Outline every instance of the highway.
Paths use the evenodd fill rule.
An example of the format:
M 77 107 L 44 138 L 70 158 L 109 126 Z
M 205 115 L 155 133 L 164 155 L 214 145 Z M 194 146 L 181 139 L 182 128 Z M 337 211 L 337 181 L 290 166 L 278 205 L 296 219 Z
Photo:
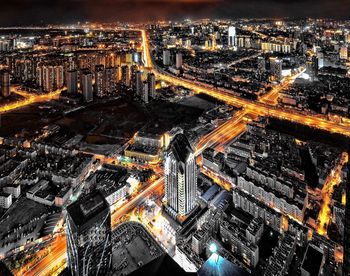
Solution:
M 0 107 L 0 114 L 14 110 L 31 104 L 36 103 L 48 101 L 55 99 L 59 99 L 58 98 L 63 89 L 57 90 L 53 92 L 45 94 L 39 95 L 30 94 L 24 91 L 15 88 L 11 88 L 11 92 L 22 96 L 25 99 L 11 103 L 1 106 Z
M 340 161 L 327 177 L 323 185 L 322 192 L 322 199 L 321 208 L 318 215 L 317 224 L 317 230 L 318 234 L 326 236 L 327 234 L 328 226 L 331 219 L 332 213 L 331 208 L 332 202 L 332 198 L 335 187 L 336 187 L 340 184 L 342 180 L 341 176 L 342 174 L 342 170 L 344 166 L 348 161 L 348 154 L 345 152 L 343 152 Z

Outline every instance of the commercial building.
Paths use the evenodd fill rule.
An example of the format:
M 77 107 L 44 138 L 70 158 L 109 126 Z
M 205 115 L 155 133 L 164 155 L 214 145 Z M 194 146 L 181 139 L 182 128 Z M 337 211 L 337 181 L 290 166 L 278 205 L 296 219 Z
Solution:
M 193 150 L 187 138 L 184 134 L 177 134 L 170 144 L 165 156 L 165 201 L 167 206 L 173 213 L 173 215 L 179 215 L 184 216 L 191 212 L 196 203 L 197 193 L 197 168 Z
M 66 228 L 67 242 L 68 267 L 72 275 L 100 275 L 107 274 L 111 265 L 112 250 L 111 233 L 111 217 L 109 205 L 100 193 L 96 192 L 81 198 L 77 201 L 67 207 L 67 224 Z

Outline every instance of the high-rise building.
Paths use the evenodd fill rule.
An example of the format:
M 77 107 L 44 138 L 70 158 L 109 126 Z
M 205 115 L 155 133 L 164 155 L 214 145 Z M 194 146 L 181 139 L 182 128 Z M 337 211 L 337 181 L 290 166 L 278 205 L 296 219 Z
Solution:
M 80 85 L 82 92 L 84 101 L 86 102 L 90 102 L 93 101 L 93 93 L 92 74 L 90 71 L 86 70 L 84 70 L 81 75 L 81 85 Z
M 148 102 L 149 104 L 149 85 L 147 81 L 145 81 L 144 83 L 143 81 L 142 97 L 143 102 L 147 104 Z
M 98 191 L 83 197 L 67 207 L 66 231 L 67 241 L 67 247 L 68 265 L 71 275 L 77 276 L 84 275 L 102 275 L 108 273 L 111 263 L 112 252 L 111 231 L 111 217 L 109 205 Z
M 270 58 L 270 69 L 271 77 L 272 81 L 281 81 L 282 79 L 282 61 L 280 59 L 276 58 Z
M 55 89 L 60 89 L 64 87 L 64 82 L 65 84 L 64 77 L 64 67 L 61 65 L 54 67 L 55 72 L 54 76 L 55 80 Z
M 105 83 L 104 88 L 105 86 L 105 91 L 108 95 L 112 95 L 116 90 L 116 78 L 117 80 L 116 72 L 117 72 L 115 67 L 109 67 L 105 69 Z
M 135 90 L 134 91 L 138 96 L 142 96 L 143 85 L 142 78 L 142 72 L 138 70 L 135 72 L 134 87 Z
M 260 75 L 266 72 L 266 65 L 265 58 L 263 57 L 258 57 L 257 61 L 258 65 L 257 63 L 258 69 L 258 74 Z
M 340 59 L 347 60 L 348 58 L 348 47 L 344 46 L 340 48 L 339 51 Z
M 117 64 L 116 71 L 116 82 L 119 83 L 121 82 L 122 78 L 122 67 L 118 65 Z
M 103 65 L 96 65 L 95 68 L 95 82 L 94 86 L 95 94 L 97 97 L 103 97 L 105 88 L 104 85 L 105 74 L 105 70 Z
M 347 177 L 346 186 L 345 184 L 346 190 L 346 204 L 345 209 L 344 228 L 344 242 L 343 246 L 344 248 L 343 269 L 343 274 L 341 275 L 350 275 L 350 162 L 348 162 L 347 165 L 348 170 Z
M 236 28 L 234 26 L 230 26 L 228 30 L 228 46 L 231 47 L 236 46 Z
M 181 69 L 182 67 L 183 62 L 183 58 L 182 53 L 178 52 L 177 54 L 176 52 L 176 67 L 177 69 Z
M 64 67 L 61 65 L 42 65 L 44 66 L 39 66 L 36 71 L 37 73 L 36 77 L 37 79 L 37 84 L 46 92 L 51 92 L 57 89 L 59 89 L 63 88 L 64 84 Z
M 179 215 L 183 216 L 189 214 L 193 209 L 196 203 L 197 187 L 197 167 L 193 150 L 188 140 L 184 134 L 177 134 L 171 142 L 165 155 L 165 196 L 164 200 L 166 205 L 173 216 Z
M 130 86 L 130 71 L 128 66 L 127 65 L 123 65 L 125 66 L 122 66 L 121 71 L 121 78 L 122 84 L 128 87 Z
M 54 78 L 55 80 L 54 73 L 55 75 L 54 67 L 52 66 L 44 66 L 43 69 L 42 73 L 43 79 L 42 86 L 43 84 L 43 90 L 46 92 L 50 92 L 54 91 Z
M 4 97 L 8 97 L 10 94 L 10 75 L 8 71 L 6 70 L 1 70 L 0 73 L 0 83 L 1 95 Z
M 169 50 L 163 50 L 163 65 L 166 66 L 170 66 L 171 64 L 171 54 Z
M 149 96 L 153 99 L 156 97 L 155 92 L 156 94 L 156 87 L 155 89 L 156 81 L 155 74 L 153 73 L 149 73 L 147 77 L 148 86 L 149 92 Z
M 70 94 L 76 94 L 78 91 L 78 74 L 77 70 L 68 70 L 66 74 L 67 92 Z

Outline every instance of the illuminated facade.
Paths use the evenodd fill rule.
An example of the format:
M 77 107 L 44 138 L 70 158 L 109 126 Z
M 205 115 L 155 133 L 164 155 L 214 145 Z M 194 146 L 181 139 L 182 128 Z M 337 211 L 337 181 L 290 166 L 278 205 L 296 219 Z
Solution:
M 177 134 L 169 146 L 169 148 L 165 155 L 165 201 L 170 210 L 175 212 L 175 214 L 183 216 L 189 214 L 195 206 L 197 194 L 197 168 L 193 150 L 186 136 L 182 134 Z
M 232 26 L 230 26 L 228 30 L 228 46 L 231 47 L 236 46 L 236 28 Z

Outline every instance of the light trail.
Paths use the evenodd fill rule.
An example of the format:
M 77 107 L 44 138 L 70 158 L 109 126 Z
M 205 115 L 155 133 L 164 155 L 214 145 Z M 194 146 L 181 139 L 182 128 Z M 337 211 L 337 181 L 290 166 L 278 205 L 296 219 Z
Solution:
M 331 210 L 332 198 L 334 190 L 342 181 L 341 176 L 342 171 L 343 167 L 348 161 L 348 154 L 344 151 L 339 162 L 335 168 L 330 174 L 325 181 L 323 185 L 322 192 L 322 201 L 321 208 L 319 212 L 317 221 L 318 225 L 317 230 L 318 234 L 325 236 L 327 235 L 328 226 L 331 219 L 331 214 L 332 216 Z
M 64 89 L 60 89 L 53 92 L 41 95 L 32 95 L 28 93 L 21 91 L 13 92 L 24 97 L 25 97 L 25 99 L 17 101 L 18 102 L 11 103 L 1 106 L 0 107 L 0 114 L 3 113 L 7 112 L 30 105 L 30 104 L 48 101 L 55 99 L 59 99 L 58 98 L 60 94 Z

